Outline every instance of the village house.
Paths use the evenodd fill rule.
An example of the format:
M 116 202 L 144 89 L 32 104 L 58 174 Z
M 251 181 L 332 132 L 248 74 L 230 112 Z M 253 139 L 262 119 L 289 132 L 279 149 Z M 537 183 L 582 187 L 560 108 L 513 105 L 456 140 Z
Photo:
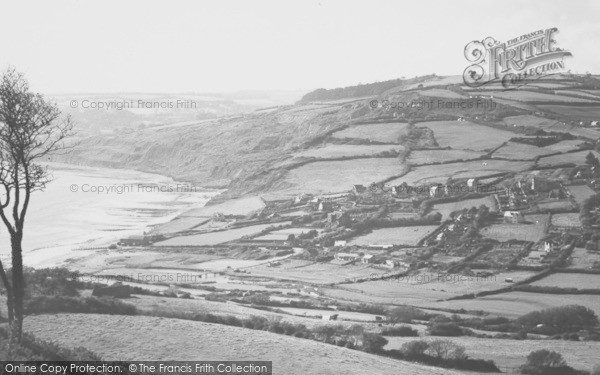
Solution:
M 338 240 L 334 242 L 334 247 L 345 247 L 347 245 L 347 241 L 343 240 Z
M 353 192 L 356 194 L 360 194 L 366 191 L 366 187 L 363 185 L 353 185 Z
M 517 211 L 505 211 L 503 217 L 505 222 L 509 223 L 516 224 L 524 223 L 525 221 L 524 215 L 521 212 Z
M 325 201 L 321 201 L 318 206 L 318 211 L 323 212 L 329 212 L 333 210 L 333 203 L 331 202 Z

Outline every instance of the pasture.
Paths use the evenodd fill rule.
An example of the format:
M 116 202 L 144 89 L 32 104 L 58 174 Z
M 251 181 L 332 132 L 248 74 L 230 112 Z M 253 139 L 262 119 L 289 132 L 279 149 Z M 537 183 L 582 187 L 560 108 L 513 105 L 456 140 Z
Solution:
M 594 266 L 595 262 L 596 263 L 600 264 L 600 252 L 589 251 L 584 248 L 575 248 L 571 255 L 571 263 L 568 268 L 581 269 L 588 269 Z
M 283 223 L 271 224 L 264 224 L 254 225 L 238 228 L 206 233 L 191 235 L 174 237 L 166 240 L 155 243 L 152 245 L 157 247 L 178 246 L 207 246 L 216 245 L 240 239 L 245 236 L 255 235 L 270 227 L 289 225 L 292 222 L 281 222 Z
M 367 246 L 370 245 L 404 245 L 415 246 L 420 240 L 428 235 L 435 230 L 439 226 L 433 225 L 426 225 L 424 226 L 417 226 L 375 229 L 370 233 L 358 237 L 353 239 L 349 242 L 349 245 Z
M 540 158 L 538 162 L 538 166 L 547 166 L 558 165 L 568 163 L 572 163 L 578 165 L 584 165 L 586 162 L 586 157 L 591 151 L 596 157 L 600 157 L 600 153 L 594 151 L 586 150 L 584 151 L 574 152 Z
M 571 273 L 554 273 L 540 280 L 535 281 L 530 285 L 541 286 L 567 288 L 590 289 L 600 289 L 600 275 Z
M 450 178 L 465 178 L 482 177 L 502 173 L 524 171 L 532 167 L 534 162 L 528 161 L 487 160 L 485 161 L 472 161 L 453 163 L 429 165 L 414 167 L 406 174 L 389 182 L 390 185 L 399 185 L 405 182 L 410 185 L 420 185 L 434 183 L 444 183 Z
M 284 181 L 288 188 L 283 191 L 288 192 L 321 193 L 334 192 L 338 192 L 350 190 L 354 184 L 358 184 L 369 185 L 374 182 L 382 181 L 390 177 L 404 174 L 407 167 L 400 163 L 397 158 L 365 158 L 342 161 L 323 161 L 313 162 L 288 171 Z
M 549 215 L 539 214 L 541 215 L 526 215 L 525 217 L 526 223 L 520 224 L 500 223 L 491 225 L 482 229 L 480 232 L 482 236 L 502 242 L 508 241 L 512 239 L 537 242 L 545 235 L 547 228 L 549 219 Z
M 378 142 L 394 144 L 398 144 L 400 136 L 407 133 L 408 127 L 408 123 L 374 123 L 372 124 L 362 124 L 352 125 L 345 129 L 333 133 L 332 136 L 336 138 L 354 138 L 368 140 Z
M 411 151 L 406 161 L 408 164 L 416 166 L 419 165 L 423 165 L 435 163 L 455 161 L 464 161 L 477 159 L 486 154 L 482 152 L 463 150 L 444 150 L 417 150 Z
M 480 198 L 470 199 L 454 202 L 435 204 L 433 207 L 432 211 L 441 213 L 443 220 L 448 219 L 451 213 L 460 210 L 465 209 L 469 209 L 472 207 L 479 207 L 483 205 L 487 206 L 492 211 L 496 211 L 496 204 L 494 199 L 490 196 Z
M 595 193 L 596 192 L 586 185 L 571 185 L 573 186 L 568 186 L 568 189 L 577 203 L 580 205 L 587 199 L 591 196 L 595 194 Z
M 579 219 L 579 213 L 562 213 L 558 214 L 552 214 L 551 225 L 558 227 L 581 227 L 580 217 Z
M 600 295 L 563 295 L 522 292 L 511 292 L 493 295 L 473 299 L 436 302 L 416 303 L 416 306 L 428 308 L 457 309 L 464 309 L 473 311 L 480 310 L 495 315 L 515 318 L 530 312 L 558 306 L 574 304 L 585 306 L 595 311 L 596 315 L 600 315 Z
M 499 146 L 504 142 L 515 136 L 515 134 L 511 132 L 468 122 L 448 121 L 435 121 L 431 122 L 424 122 L 416 124 L 419 127 L 426 127 L 432 130 L 435 138 L 440 147 L 450 147 L 454 149 L 472 150 L 477 151 L 489 150 Z
M 328 144 L 322 147 L 307 149 L 292 155 L 295 157 L 313 157 L 319 159 L 328 159 L 348 157 L 369 156 L 385 153 L 397 153 L 402 151 L 405 149 L 401 146 L 387 145 L 356 145 L 334 144 Z

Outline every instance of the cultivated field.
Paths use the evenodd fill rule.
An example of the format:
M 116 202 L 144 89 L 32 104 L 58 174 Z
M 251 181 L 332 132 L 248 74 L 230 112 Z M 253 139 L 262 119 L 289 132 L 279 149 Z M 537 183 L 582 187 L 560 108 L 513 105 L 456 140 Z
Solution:
M 585 306 L 595 311 L 597 315 L 600 315 L 600 295 L 558 295 L 522 292 L 510 292 L 501 294 L 481 297 L 475 299 L 447 301 L 431 303 L 416 303 L 415 305 L 427 308 L 464 309 L 473 311 L 477 310 L 481 310 L 495 315 L 515 318 L 527 313 L 538 310 L 564 305 L 576 304 Z
M 362 145 L 329 144 L 318 148 L 314 148 L 302 151 L 293 155 L 295 157 L 314 157 L 320 159 L 326 159 L 348 157 L 366 156 L 377 155 L 386 152 L 391 153 L 395 153 L 403 150 L 403 147 L 391 145 Z
M 35 315 L 26 319 L 25 330 L 44 340 L 52 340 L 65 347 L 85 347 L 106 359 L 131 361 L 148 360 L 160 361 L 171 360 L 223 360 L 240 361 L 273 360 L 273 374 L 288 375 L 301 375 L 315 373 L 338 374 L 374 374 L 386 375 L 400 371 L 408 375 L 435 374 L 460 374 L 454 371 L 435 368 L 394 360 L 336 346 L 267 332 L 213 324 L 155 317 L 78 314 Z
M 332 136 L 338 138 L 355 138 L 387 143 L 393 143 L 397 144 L 400 136 L 406 133 L 408 127 L 408 123 L 379 123 L 375 124 L 366 124 L 352 125 L 349 127 L 340 131 L 333 133 Z
M 559 227 L 581 227 L 580 217 L 579 219 L 579 213 L 562 213 L 558 214 L 552 214 L 551 225 Z
M 588 269 L 592 267 L 597 261 L 600 265 L 600 252 L 589 251 L 583 248 L 575 248 L 571 255 L 571 264 L 568 268 L 581 269 Z
M 591 196 L 595 194 L 594 190 L 593 190 L 589 187 L 586 185 L 571 185 L 573 186 L 568 186 L 568 189 L 573 196 L 575 200 L 578 204 L 581 204 L 587 199 Z
M 541 105 L 540 108 L 546 110 L 557 113 L 568 118 L 578 119 L 592 121 L 600 119 L 600 106 L 594 106 L 556 105 Z M 594 133 L 599 134 L 600 133 L 591 129 L 587 129 Z
M 366 158 L 342 161 L 329 161 L 313 162 L 294 169 L 290 170 L 287 175 L 284 182 L 292 186 L 284 191 L 289 192 L 320 193 L 346 191 L 351 189 L 354 184 L 359 184 L 368 185 L 374 182 L 381 181 L 393 176 L 402 175 L 405 171 L 406 167 L 399 163 L 398 158 Z
M 598 362 L 597 355 L 600 350 L 600 342 L 572 342 L 561 340 L 521 340 L 485 339 L 465 337 L 450 337 L 449 340 L 465 347 L 467 355 L 472 358 L 491 360 L 495 362 L 497 366 L 506 367 L 517 367 L 525 363 L 527 355 L 532 351 L 544 349 L 553 350 L 562 354 L 568 365 L 577 369 L 590 371 Z M 389 343 L 386 347 L 388 349 L 399 349 L 403 343 L 414 340 L 414 338 L 406 337 L 388 337 Z M 422 339 L 429 341 L 435 340 L 437 337 L 423 337 Z
M 423 165 L 443 162 L 469 160 L 477 159 L 486 154 L 480 152 L 465 150 L 416 150 L 410 152 L 409 156 L 406 160 L 407 163 L 411 165 Z
M 529 161 L 485 160 L 487 161 L 473 161 L 443 164 L 421 166 L 412 168 L 409 172 L 402 176 L 389 182 L 390 185 L 398 185 L 404 182 L 410 185 L 414 185 L 434 183 L 445 183 L 450 177 L 459 178 L 482 177 L 501 173 L 523 171 L 528 169 L 533 166 L 533 162 Z
M 245 236 L 255 235 L 270 227 L 289 225 L 292 222 L 281 222 L 283 223 L 253 225 L 244 227 L 200 234 L 175 237 L 153 244 L 153 246 L 208 246 L 215 245 L 231 241 L 240 239 Z
M 557 274 L 552 274 L 540 280 L 531 283 L 531 285 L 556 287 L 567 288 L 590 289 L 600 289 L 600 275 L 570 273 L 555 273 Z
M 503 242 L 513 239 L 537 242 L 544 236 L 548 225 L 549 215 L 527 215 L 525 219 L 528 223 L 518 224 L 493 224 L 482 229 L 481 233 L 483 236 Z
M 493 149 L 516 135 L 510 132 L 480 125 L 468 122 L 448 121 L 435 121 L 433 122 L 424 122 L 416 124 L 419 127 L 426 127 L 430 129 L 434 132 L 434 136 L 440 147 L 445 147 L 449 146 L 455 149 L 459 149 L 480 151 Z
M 370 233 L 351 240 L 350 245 L 368 246 L 369 245 L 406 245 L 413 246 L 417 244 L 420 240 L 428 235 L 435 230 L 439 226 L 433 225 L 428 225 L 424 226 L 415 226 L 405 227 L 387 228 L 375 229 Z

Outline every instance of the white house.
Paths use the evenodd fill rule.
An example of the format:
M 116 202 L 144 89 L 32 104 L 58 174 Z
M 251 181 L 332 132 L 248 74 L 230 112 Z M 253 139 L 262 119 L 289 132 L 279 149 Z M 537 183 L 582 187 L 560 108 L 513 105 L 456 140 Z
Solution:
M 374 255 L 372 254 L 365 254 L 362 258 L 361 262 L 367 264 L 374 261 Z
M 347 245 L 347 241 L 343 240 L 338 240 L 334 242 L 334 247 L 345 247 Z
M 335 253 L 335 258 L 339 260 L 347 261 L 351 261 L 356 260 L 359 258 L 359 254 L 349 253 L 337 253 L 336 255 Z
M 521 212 L 517 211 L 505 211 L 503 217 L 505 221 L 511 223 L 515 224 L 522 223 L 525 221 L 524 215 Z

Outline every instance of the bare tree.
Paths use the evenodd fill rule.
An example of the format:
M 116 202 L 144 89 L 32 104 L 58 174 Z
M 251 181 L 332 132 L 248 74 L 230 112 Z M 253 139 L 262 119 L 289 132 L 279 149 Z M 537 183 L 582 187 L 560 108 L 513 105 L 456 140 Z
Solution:
M 61 113 L 56 105 L 45 100 L 41 95 L 30 92 L 28 83 L 24 77 L 13 69 L 8 69 L 0 79 L 0 218 L 10 235 L 12 267 L 10 281 L 1 262 L 0 264 L 0 276 L 7 291 L 7 304 L 11 329 L 11 340 L 21 341 L 22 334 L 24 292 L 25 290 L 23 270 L 22 241 L 24 236 L 25 220 L 33 191 L 44 189 L 49 179 L 47 168 L 39 164 L 41 160 L 62 148 L 64 139 L 71 133 L 72 123 L 69 117 L 61 118 Z

